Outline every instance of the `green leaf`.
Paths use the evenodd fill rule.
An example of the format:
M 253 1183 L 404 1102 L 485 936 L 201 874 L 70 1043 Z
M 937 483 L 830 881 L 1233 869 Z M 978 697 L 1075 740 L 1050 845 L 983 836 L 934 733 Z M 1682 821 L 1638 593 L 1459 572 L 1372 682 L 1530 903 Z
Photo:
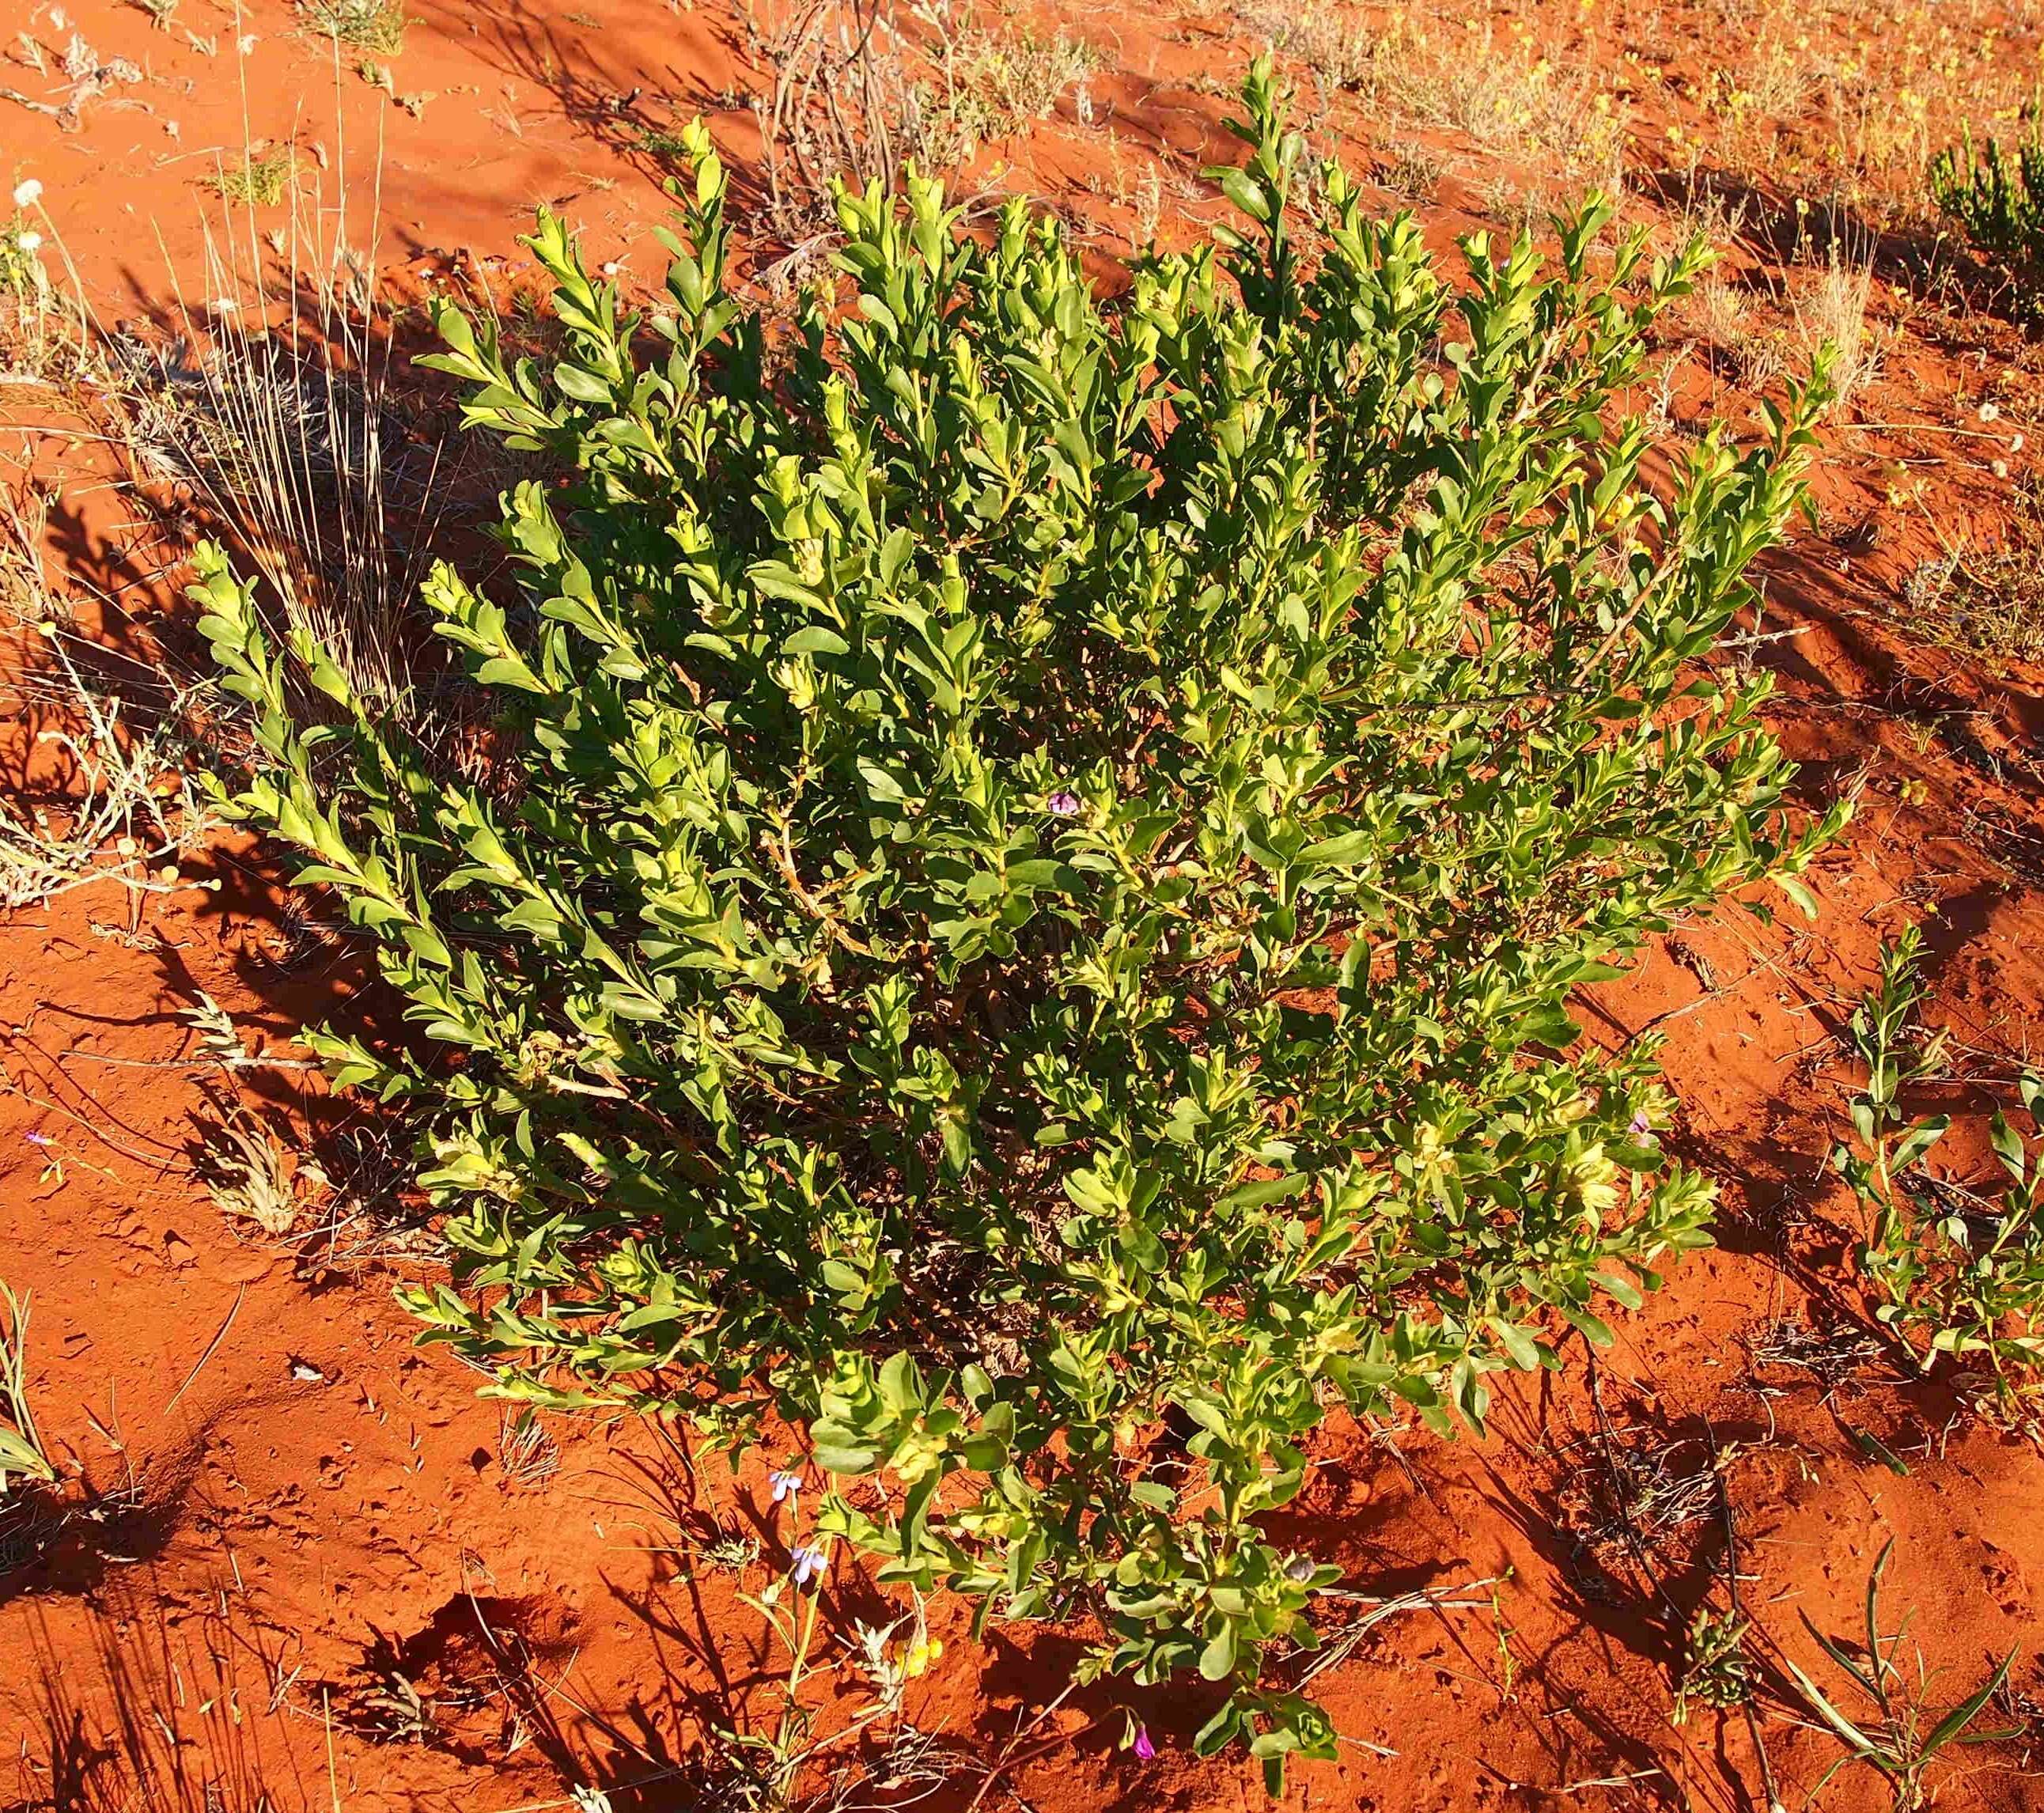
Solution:
M 1235 1622 L 1224 1618 L 1200 1654 L 1199 1673 L 1208 1681 L 1217 1681 L 1228 1677 L 1235 1668 L 1237 1655 L 1237 1631 Z
M 1297 858 L 1300 866 L 1311 869 L 1354 866 L 1378 851 L 1381 842 L 1377 833 L 1368 829 L 1359 829 L 1305 846 Z
M 840 657 L 850 653 L 850 646 L 843 636 L 825 626 L 812 624 L 796 631 L 783 641 L 782 653 L 790 656 L 821 654 Z

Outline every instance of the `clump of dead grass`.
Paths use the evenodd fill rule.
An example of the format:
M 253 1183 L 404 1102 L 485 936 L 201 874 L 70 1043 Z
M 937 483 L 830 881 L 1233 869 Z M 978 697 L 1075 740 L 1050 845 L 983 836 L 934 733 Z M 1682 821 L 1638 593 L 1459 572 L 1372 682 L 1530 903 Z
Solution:
M 1814 282 L 1791 294 L 1796 352 L 1804 363 L 1827 345 L 1832 349 L 1833 411 L 1842 417 L 1878 375 L 1888 337 L 1885 329 L 1869 315 L 1874 277 L 1871 259 L 1848 259 L 1835 243 Z
M 237 1104 L 206 1127 L 196 1168 L 208 1193 L 231 1227 L 244 1222 L 271 1239 L 282 1239 L 296 1231 L 314 1199 L 325 1192 L 325 1180 L 313 1166 L 298 1163 L 296 1154 L 275 1131 Z
M 299 193 L 282 227 L 259 236 L 246 215 L 207 232 L 197 296 L 179 290 L 183 334 L 168 343 L 119 333 L 109 340 L 114 422 L 139 472 L 187 487 L 206 526 L 267 582 L 266 595 L 283 629 L 305 632 L 334 655 L 362 697 L 421 731 L 441 701 L 432 690 L 440 670 L 423 669 L 412 619 L 427 545 L 448 505 L 440 437 L 399 399 L 390 375 L 395 323 L 374 278 L 374 248 L 356 249 L 333 224 L 348 218 L 344 181 L 340 197 Z
M 113 882 L 136 893 L 166 892 L 183 884 L 179 862 L 211 827 L 203 797 L 188 770 L 202 736 L 198 708 L 203 688 L 176 684 L 163 667 L 79 643 L 60 626 L 58 606 L 41 604 L 36 647 L 41 654 L 13 676 L 11 718 L 18 724 L 43 723 L 32 738 L 30 762 L 34 788 L 0 795 L 0 908 L 25 908 L 96 882 Z M 148 707 L 124 696 L 87 663 L 116 660 L 132 667 L 161 697 Z
M 1558 63 L 1543 52 L 1528 25 L 1514 21 L 1500 31 L 1492 21 L 1469 20 L 1458 29 L 1431 34 L 1411 30 L 1397 58 L 1398 90 L 1406 106 L 1426 122 L 1468 134 L 1481 145 L 1519 165 L 1548 164 L 1573 179 L 1596 181 L 1614 193 L 1622 186 L 1626 120 L 1617 99 L 1580 59 Z
M 1082 121 L 1092 117 L 1085 80 L 1102 63 L 1094 47 L 1065 33 L 982 24 L 974 8 L 942 0 L 914 9 L 912 31 L 905 27 L 893 0 L 798 0 L 778 20 L 768 6 L 747 12 L 755 51 L 774 72 L 771 93 L 754 102 L 765 152 L 770 218 L 783 230 L 801 232 L 828 221 L 824 203 L 832 178 L 897 186 L 911 160 L 925 170 L 949 170 L 1051 114 L 1069 94 Z
M 1716 350 L 1734 356 L 1749 337 L 1750 326 L 1746 301 L 1736 286 L 1715 273 L 1704 276 L 1689 298 L 1689 318 L 1698 337 Z
M 1384 31 L 1371 30 L 1343 0 L 1300 0 L 1297 5 L 1254 13 L 1246 22 L 1251 29 L 1267 36 L 1274 49 L 1296 63 L 1313 77 L 1324 100 L 1333 92 L 1349 92 L 1374 103 L 1385 97 L 1408 49 L 1403 16 L 1394 15 Z
M 1911 622 L 1922 634 L 1992 659 L 2044 663 L 2044 486 L 2034 474 L 2015 483 L 2009 492 L 2010 513 L 1997 538 L 1980 549 L 1952 549 L 1918 567 L 1904 586 Z

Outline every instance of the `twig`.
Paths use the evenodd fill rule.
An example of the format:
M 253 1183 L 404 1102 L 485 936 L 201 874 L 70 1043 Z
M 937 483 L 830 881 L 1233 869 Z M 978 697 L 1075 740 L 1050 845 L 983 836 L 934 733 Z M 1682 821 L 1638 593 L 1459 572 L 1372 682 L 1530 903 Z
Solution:
M 1589 1358 L 1588 1371 L 1600 1450 L 1612 1487 L 1626 1542 L 1635 1563 L 1649 1589 L 1662 1603 L 1675 1627 L 1679 1628 L 1682 1621 L 1682 1610 L 1669 1595 L 1650 1563 L 1632 1515 L 1629 1497 L 1612 1449 L 1611 1436 L 1612 1426 L 1602 1402 L 1600 1367 L 1593 1354 Z
M 1364 1638 L 1376 1625 L 1401 1612 L 1424 1608 L 1439 1611 L 1453 1609 L 1486 1609 L 1493 1602 L 1489 1599 L 1464 1599 L 1451 1596 L 1473 1592 L 1500 1584 L 1505 1577 L 1487 1577 L 1454 1588 L 1439 1590 L 1422 1589 L 1385 1599 L 1366 1599 L 1358 1595 L 1330 1592 L 1320 1596 L 1339 1602 L 1358 1603 L 1369 1607 L 1358 1619 L 1343 1629 L 1339 1635 L 1301 1675 L 1297 1684 L 1300 1689 L 1322 1673 L 1346 1661 Z
M 1726 1571 L 1729 1605 L 1734 1618 L 1742 1627 L 1746 1622 L 1739 1584 L 1739 1553 L 1736 1523 L 1713 1427 L 1707 1415 L 1702 1422 L 1711 1457 L 1726 1541 Z M 1769 1813 L 1786 1813 L 1777 1790 L 1754 1697 L 1749 1691 L 1741 1704 L 1755 1753 Z
M 244 1284 L 238 1287 L 235 1300 L 216 1335 L 166 1406 L 166 1413 L 175 1408 L 224 1341 L 241 1306 L 248 1286 Z
M 1096 1719 L 1078 1730 L 1070 1734 L 1060 1733 L 1017 1754 L 1012 1747 L 1023 1733 L 1020 1730 L 1004 1745 L 1001 1753 L 989 1768 L 964 1813 L 976 1813 L 997 1780 L 1012 1769 L 1068 1742 L 1074 1742 L 1095 1728 L 1103 1721 Z M 1031 1720 L 1027 1729 L 1033 1730 L 1051 1716 L 1079 1684 L 1075 1679 L 1069 1684 Z

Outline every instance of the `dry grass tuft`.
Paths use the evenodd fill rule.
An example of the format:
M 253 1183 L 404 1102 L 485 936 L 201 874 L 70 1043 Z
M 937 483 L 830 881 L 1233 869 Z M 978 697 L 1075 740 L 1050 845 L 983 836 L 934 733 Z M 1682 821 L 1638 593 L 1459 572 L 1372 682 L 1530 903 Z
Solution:
M 1384 97 L 1407 50 L 1403 19 L 1395 17 L 1385 33 L 1372 32 L 1339 0 L 1302 0 L 1296 6 L 1252 14 L 1246 22 L 1252 29 L 1267 36 L 1274 49 L 1297 63 L 1314 78 L 1324 99 L 1334 92 L 1348 91 L 1374 102 Z
M 306 1206 L 302 1182 L 317 1186 L 323 1179 L 308 1179 L 290 1150 L 272 1131 L 237 1106 L 203 1130 L 206 1139 L 196 1169 L 213 1201 L 230 1223 L 248 1222 L 265 1235 L 280 1239 L 296 1231 Z
M 1704 276 L 1689 298 L 1689 314 L 1698 337 L 1722 352 L 1735 355 L 1750 336 L 1746 301 L 1735 286 L 1715 274 Z
M 1981 550 L 1954 550 L 1919 567 L 1904 587 L 1914 628 L 1950 644 L 1998 659 L 2044 662 L 2044 486 L 2034 475 L 2014 484 L 2010 493 L 2011 514 L 1999 539 Z
M 1515 23 L 1501 33 L 1492 23 L 1469 21 L 1460 31 L 1432 38 L 1415 34 L 1400 61 L 1400 86 L 1406 106 L 1427 122 L 1463 133 L 1518 167 L 1549 164 L 1573 179 L 1597 182 L 1615 194 L 1622 186 L 1626 123 L 1618 101 L 1580 60 L 1558 65 L 1543 54 L 1527 26 Z
M 418 430 L 391 382 L 394 321 L 374 281 L 375 248 L 355 249 L 336 224 L 348 217 L 344 180 L 338 198 L 300 190 L 286 226 L 259 237 L 246 215 L 207 232 L 200 300 L 179 295 L 183 335 L 167 345 L 120 334 L 109 342 L 117 425 L 139 471 L 187 486 L 207 527 L 264 580 L 279 629 L 304 631 L 332 654 L 364 701 L 423 732 L 436 706 L 413 618 L 426 547 L 448 505 L 440 436 Z
M 1102 62 L 1097 50 L 1061 31 L 1046 36 L 1026 29 L 983 27 L 973 9 L 942 0 L 915 9 L 916 32 L 904 28 L 893 0 L 797 0 L 777 23 L 765 8 L 747 14 L 755 51 L 774 73 L 771 94 L 754 102 L 766 156 L 770 216 L 782 231 L 801 232 L 826 219 L 822 202 L 832 177 L 898 184 L 909 163 L 941 171 L 966 163 L 981 150 L 1049 117 L 1069 93 L 1082 122 L 1093 115 L 1085 82 Z
M 150 713 L 117 694 L 82 664 L 102 654 L 90 644 L 76 643 L 52 620 L 40 626 L 47 661 L 14 676 L 16 721 L 37 716 L 49 721 L 34 736 L 35 746 L 55 759 L 33 793 L 0 795 L 0 908 L 27 908 L 94 882 L 113 882 L 135 893 L 165 893 L 182 884 L 178 862 L 210 828 L 203 801 L 187 770 L 200 738 L 194 711 L 201 689 L 176 686 L 160 669 L 144 670 L 146 678 L 168 691 L 167 701 Z
M 1868 317 L 1873 282 L 1872 262 L 1848 261 L 1834 245 L 1825 265 L 1804 295 L 1791 294 L 1795 321 L 1794 344 L 1801 362 L 1805 363 L 1825 345 L 1833 348 L 1834 411 L 1843 417 L 1864 390 L 1877 377 L 1888 336 Z

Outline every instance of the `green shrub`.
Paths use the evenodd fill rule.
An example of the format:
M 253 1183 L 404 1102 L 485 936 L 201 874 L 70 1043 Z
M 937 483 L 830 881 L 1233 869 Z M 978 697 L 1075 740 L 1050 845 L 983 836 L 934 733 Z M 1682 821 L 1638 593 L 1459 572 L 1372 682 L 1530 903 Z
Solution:
M 1669 1258 L 1706 1243 L 1712 1186 L 1658 1150 L 1666 1105 L 1646 1047 L 1615 1057 L 1578 1044 L 1566 997 L 1681 911 L 1767 875 L 1787 886 L 1842 814 L 1792 836 L 1778 805 L 1791 770 L 1755 716 L 1764 686 L 1696 668 L 1752 591 L 1745 572 L 1792 508 L 1821 383 L 1797 390 L 1762 449 L 1692 445 L 1661 498 L 1644 482 L 1645 431 L 1604 420 L 1662 309 L 1688 290 L 1705 254 L 1596 253 L 1606 203 L 1560 225 L 1560 264 L 1472 239 L 1458 295 L 1408 218 L 1370 223 L 1345 175 L 1326 171 L 1324 256 L 1309 271 L 1289 198 L 1300 151 L 1264 64 L 1246 83 L 1247 167 L 1216 174 L 1247 221 L 1212 251 L 1149 260 L 1105 306 L 1055 225 L 1015 202 L 982 245 L 930 182 L 838 196 L 849 306 L 815 296 L 785 341 L 729 290 L 724 176 L 702 130 L 661 313 L 626 316 L 548 214 L 532 237 L 567 335 L 559 363 L 505 363 L 489 325 L 442 311 L 440 367 L 469 382 L 468 418 L 574 474 L 510 495 L 501 532 L 521 576 L 509 610 L 439 568 L 425 600 L 504 711 L 504 759 L 488 786 L 445 785 L 302 639 L 286 657 L 263 642 L 252 593 L 209 556 L 196 596 L 229 684 L 258 711 L 258 771 L 223 795 L 238 816 L 298 847 L 375 944 L 417 1038 L 386 1049 L 316 1033 L 338 1079 L 420 1116 L 456 1275 L 409 1306 L 511 1398 L 690 1411 L 736 1442 L 792 1424 L 834 1475 L 816 1531 L 884 1557 L 883 1579 L 956 1590 L 1009 1615 L 1093 1621 L 1093 1661 L 1149 1683 L 1190 1668 L 1233 1690 L 1200 1742 L 1330 1755 L 1335 1736 L 1283 1669 L 1334 1569 L 1266 1542 L 1258 1519 L 1301 1489 L 1305 1439 L 1331 1410 L 1481 1422 L 1493 1371 L 1554 1366 L 1570 1331 L 1604 1340 L 1604 1301 L 1635 1307 Z M 294 711 L 300 671 L 328 703 Z
M 2044 139 L 2033 135 L 2018 146 L 2012 163 L 1992 140 L 1978 153 L 1969 133 L 1960 145 L 1940 152 L 1931 167 L 1930 183 L 1933 199 L 1940 211 L 1961 228 L 1973 246 L 1989 255 L 2034 268 L 2044 263 Z
M 1954 1177 L 1934 1176 L 1926 1161 L 1950 1126 L 1946 1113 L 1911 1118 L 1899 1100 L 1906 1085 L 1941 1074 L 1945 1035 L 1919 1031 L 1921 932 L 1912 925 L 1882 951 L 1881 980 L 1853 1015 L 1850 1034 L 1869 1075 L 1850 1108 L 1857 1142 L 1837 1145 L 1832 1159 L 1869 1217 L 1859 1262 L 1881 1298 L 1876 1312 L 1927 1373 L 1942 1354 L 1958 1369 L 1984 1362 L 1992 1378 L 1992 1408 L 2022 1412 L 2033 1408 L 2044 1353 L 2044 1166 L 1998 1108 L 1990 1121 L 1989 1143 L 2007 1177 L 1998 1200 Z M 2044 1080 L 2025 1074 L 2017 1091 L 2034 1130 L 2044 1126 Z

